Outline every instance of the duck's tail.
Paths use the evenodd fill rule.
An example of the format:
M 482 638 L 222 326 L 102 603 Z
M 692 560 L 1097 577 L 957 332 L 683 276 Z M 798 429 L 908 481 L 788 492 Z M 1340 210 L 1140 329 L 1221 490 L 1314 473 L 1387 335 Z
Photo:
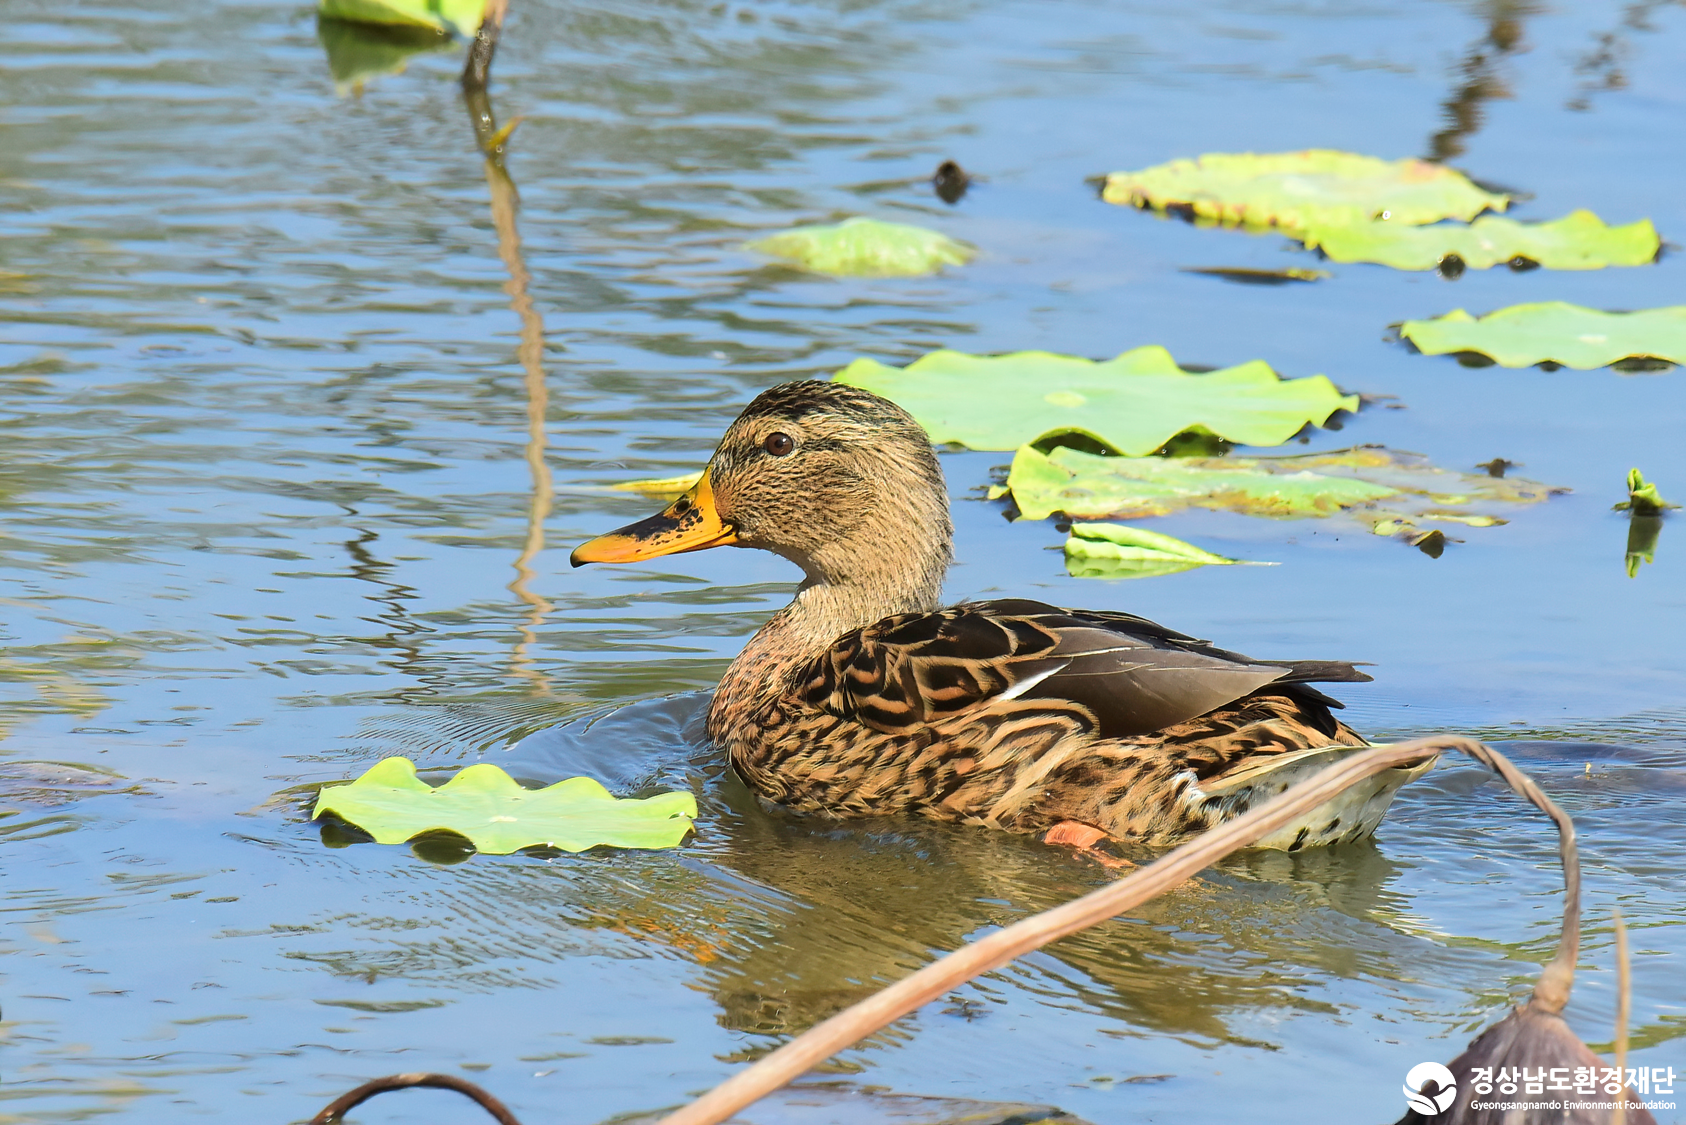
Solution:
M 1360 782 L 1329 801 L 1256 842 L 1253 847 L 1290 851 L 1364 839 L 1375 832 L 1400 787 L 1431 770 L 1438 758 L 1414 766 L 1391 769 Z M 1198 801 L 1202 810 L 1215 814 L 1214 823 L 1240 815 L 1341 760 L 1369 748 L 1364 746 L 1339 745 L 1290 751 L 1261 757 L 1238 769 L 1192 786 L 1187 798 Z

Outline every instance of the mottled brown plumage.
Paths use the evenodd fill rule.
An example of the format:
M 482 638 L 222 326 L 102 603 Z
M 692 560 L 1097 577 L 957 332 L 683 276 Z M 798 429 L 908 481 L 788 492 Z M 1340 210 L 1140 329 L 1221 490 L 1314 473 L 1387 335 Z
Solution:
M 865 391 L 835 383 L 798 381 L 760 394 L 728 429 L 699 484 L 662 513 L 579 547 L 573 562 L 621 562 L 724 544 L 768 549 L 800 565 L 807 575 L 792 602 L 758 631 L 725 674 L 709 712 L 708 729 L 752 788 L 790 809 L 847 817 L 905 812 L 1029 833 L 1076 821 L 1119 838 L 1166 843 L 1234 816 L 1366 742 L 1329 712 L 1340 704 L 1307 685 L 1311 681 L 1362 681 L 1370 678 L 1342 661 L 1257 661 L 1129 614 L 1062 609 L 1030 600 L 1003 600 L 937 608 L 953 539 L 942 472 L 923 429 L 899 407 Z M 1420 769 L 1385 774 L 1263 843 L 1289 849 L 1356 838 L 1372 833 L 1394 792 Z

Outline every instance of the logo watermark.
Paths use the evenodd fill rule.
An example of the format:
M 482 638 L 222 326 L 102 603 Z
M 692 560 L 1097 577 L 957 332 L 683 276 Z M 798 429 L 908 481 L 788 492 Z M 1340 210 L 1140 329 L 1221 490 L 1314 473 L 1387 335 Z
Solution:
M 1407 1101 L 1412 1109 L 1425 1116 L 1434 1116 L 1449 1108 L 1457 1094 L 1455 1079 L 1450 1069 L 1440 1063 L 1431 1061 L 1417 1064 L 1407 1074 L 1403 1088 Z
M 1613 1109 L 1624 1096 L 1627 1105 L 1664 1110 L 1676 1109 L 1675 1101 L 1655 1099 L 1655 1095 L 1674 1095 L 1675 1068 L 1515 1067 L 1475 1067 L 1469 1076 L 1471 1110 L 1545 1110 Z M 1458 1096 L 1456 1078 L 1449 1068 L 1437 1062 L 1422 1062 L 1411 1068 L 1402 1087 L 1410 1107 L 1425 1118 L 1446 1112 Z M 1550 1094 L 1560 1095 L 1545 1101 L 1529 1097 Z M 1487 1100 L 1495 1092 L 1506 1100 Z M 1524 1100 L 1508 1100 L 1520 1093 Z

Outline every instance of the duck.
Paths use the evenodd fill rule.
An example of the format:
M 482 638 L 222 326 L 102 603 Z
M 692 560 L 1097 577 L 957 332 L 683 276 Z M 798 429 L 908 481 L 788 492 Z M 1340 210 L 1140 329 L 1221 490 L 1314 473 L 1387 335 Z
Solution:
M 942 585 L 954 555 L 948 489 L 936 452 L 921 425 L 896 402 L 833 380 L 802 380 L 764 390 L 730 424 L 696 483 L 659 513 L 584 542 L 571 553 L 572 565 L 633 563 L 668 555 L 728 546 L 769 551 L 799 566 L 804 576 L 791 601 L 757 630 L 725 672 L 708 708 L 705 730 L 746 784 L 764 799 L 793 812 L 842 819 L 908 814 L 1034 836 L 1103 858 L 1130 844 L 1167 845 L 1215 827 L 1370 744 L 1333 714 L 1343 704 L 1311 685 L 1370 681 L 1352 661 L 1254 659 L 1126 612 L 1064 608 L 1021 597 L 942 605 Z M 1258 842 L 1288 852 L 1372 835 L 1399 787 L 1433 765 L 1429 762 L 1380 774 Z

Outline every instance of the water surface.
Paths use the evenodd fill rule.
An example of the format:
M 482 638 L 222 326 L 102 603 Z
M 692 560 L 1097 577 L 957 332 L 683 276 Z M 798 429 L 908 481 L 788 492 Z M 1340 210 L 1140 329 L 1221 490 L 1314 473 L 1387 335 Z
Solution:
M 308 5 L 97 6 L 14 0 L 0 48 L 0 823 L 4 1028 L 0 1120 L 302 1120 L 356 1080 L 397 1070 L 447 1069 L 486 1081 L 527 1120 L 581 1125 L 681 1101 L 825 1016 L 972 936 L 1100 884 L 1105 873 L 1025 840 L 913 822 L 825 825 L 761 809 L 699 736 L 707 689 L 796 578 L 779 559 L 733 550 L 571 572 L 567 548 L 650 507 L 609 484 L 694 469 L 747 398 L 781 379 L 829 374 L 860 354 L 902 363 L 940 345 L 978 352 L 1039 348 L 1098 357 L 1156 342 L 1190 365 L 1262 359 L 1406 406 L 1368 408 L 1306 448 L 1379 441 L 1460 468 L 1501 456 L 1568 493 L 1430 557 L 1350 527 L 1193 512 L 1149 524 L 1224 554 L 1282 563 L 1112 584 L 1065 576 L 1053 523 L 1011 525 L 977 490 L 1005 454 L 946 454 L 958 530 L 953 598 L 1011 593 L 1142 613 L 1253 654 L 1372 660 L 1377 682 L 1342 688 L 1352 722 L 1376 737 L 1454 729 L 1497 738 L 1577 816 L 1588 877 L 1588 936 L 1570 1024 L 1594 1045 L 1612 1037 L 1611 906 L 1621 904 L 1634 938 L 1633 1065 L 1686 1067 L 1685 594 L 1681 528 L 1664 526 L 1653 562 L 1627 577 L 1621 481 L 1629 465 L 1686 494 L 1686 375 L 1464 368 L 1389 340 L 1397 320 L 1553 298 L 1613 309 L 1680 303 L 1686 267 L 1677 253 L 1646 269 L 1427 276 L 1345 265 L 1315 286 L 1235 286 L 1183 268 L 1315 265 L 1282 239 L 1205 230 L 1101 204 L 1084 177 L 1203 152 L 1319 146 L 1441 159 L 1532 196 L 1518 214 L 1545 219 L 1582 206 L 1686 240 L 1678 4 L 902 2 L 517 4 L 496 68 L 492 110 L 522 115 L 502 179 L 477 154 L 451 51 L 414 55 L 406 71 L 338 91 Z M 981 980 L 836 1060 L 837 1072 L 905 1092 L 1053 1103 L 1101 1124 L 1154 1117 L 1255 1122 L 1394 1120 L 1409 1066 L 1448 1057 L 1525 993 L 1555 939 L 1557 874 L 1547 824 L 1460 762 L 1406 791 L 1374 843 L 1306 854 L 1243 856 L 1159 901 Z M 694 842 L 673 852 L 467 859 L 359 844 L 305 822 L 298 786 L 345 778 L 392 752 L 441 768 L 490 759 L 533 781 L 589 772 L 622 793 L 690 786 L 705 811 Z M 765 265 L 739 247 L 759 232 L 858 213 L 925 223 L 982 247 L 977 263 L 930 280 L 832 282 Z M 362 1112 L 364 1121 L 459 1121 L 463 1106 L 414 1094 Z M 947 156 L 989 177 L 953 209 L 921 182 Z

